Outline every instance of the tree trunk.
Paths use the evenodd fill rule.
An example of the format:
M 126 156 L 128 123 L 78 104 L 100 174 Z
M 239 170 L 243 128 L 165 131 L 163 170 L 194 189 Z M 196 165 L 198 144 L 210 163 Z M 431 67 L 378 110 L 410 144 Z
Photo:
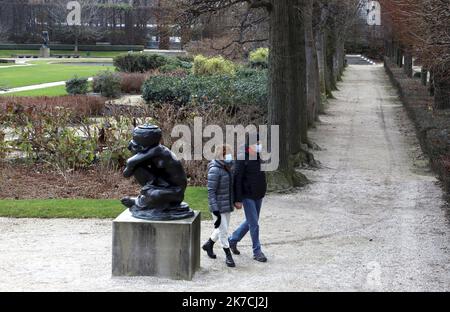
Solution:
M 159 49 L 162 50 L 169 50 L 170 48 L 170 37 L 169 28 L 167 24 L 167 17 L 164 11 L 164 5 L 162 0 L 158 0 L 158 6 L 157 10 L 158 10 L 156 21 L 157 19 L 157 31 L 159 39 Z
M 434 72 L 430 70 L 430 78 L 428 90 L 430 96 L 434 96 L 435 92 L 435 83 Z
M 427 86 L 428 71 L 427 71 L 426 67 L 422 66 L 421 73 L 421 82 L 423 86 Z
M 313 126 L 318 116 L 321 96 L 320 93 L 320 83 L 318 61 L 317 53 L 313 29 L 313 0 L 306 0 L 305 17 L 305 31 L 306 53 L 307 91 L 308 120 L 308 125 Z
M 403 67 L 403 51 L 401 47 L 400 46 L 397 50 L 397 58 L 396 62 L 397 64 L 400 68 Z
M 405 51 L 404 62 L 404 67 L 403 69 L 406 75 L 411 78 L 413 77 L 413 60 L 412 55 L 408 50 L 406 53 Z
M 439 78 L 435 76 L 434 79 L 435 79 L 434 102 L 434 108 L 439 109 L 450 109 L 450 80 L 449 78 L 445 76 L 439 77 Z
M 330 96 L 332 91 L 337 89 L 336 82 L 337 84 L 336 63 L 336 57 L 337 43 L 335 29 L 334 17 L 330 16 L 327 20 L 326 35 L 326 56 L 325 54 L 326 60 L 326 74 L 327 92 Z
M 75 25 L 72 27 L 75 27 L 75 41 L 74 50 L 74 54 L 78 54 L 79 50 L 79 34 L 80 32 L 79 27 L 82 27 L 80 26 Z
M 279 172 L 283 177 L 284 181 L 292 186 L 295 173 L 291 159 L 291 155 L 301 152 L 302 139 L 306 139 L 307 124 L 306 101 L 306 87 L 305 32 L 303 15 L 301 9 L 304 9 L 304 1 L 296 0 L 271 0 L 269 45 L 271 50 L 269 62 L 269 103 L 268 108 L 270 125 L 279 125 L 279 151 L 280 157 Z
M 318 62 L 319 78 L 319 82 L 321 95 L 327 95 L 326 82 L 325 55 L 325 42 L 324 35 L 322 30 L 321 30 L 317 32 L 316 39 L 316 43 Z M 325 108 L 321 100 L 320 105 L 320 110 L 319 108 L 320 113 L 324 113 Z
M 161 50 L 169 50 L 170 48 L 170 36 L 168 32 L 168 27 L 164 25 L 159 25 L 158 28 L 159 43 L 159 47 L 157 47 Z
M 134 44 L 134 34 L 135 30 L 134 25 L 134 14 L 133 10 L 127 10 L 125 13 L 125 28 L 126 40 L 127 44 Z
M 315 42 L 317 54 L 318 62 L 319 77 L 321 93 L 326 94 L 325 70 L 325 42 L 323 29 L 317 27 L 315 33 L 314 32 L 315 38 Z M 320 7 L 319 10 L 314 13 L 318 15 L 315 20 L 314 19 L 315 24 L 319 24 L 324 18 L 324 10 Z
M 183 50 L 187 44 L 191 41 L 192 37 L 192 31 L 190 25 L 182 25 L 181 28 L 181 49 Z

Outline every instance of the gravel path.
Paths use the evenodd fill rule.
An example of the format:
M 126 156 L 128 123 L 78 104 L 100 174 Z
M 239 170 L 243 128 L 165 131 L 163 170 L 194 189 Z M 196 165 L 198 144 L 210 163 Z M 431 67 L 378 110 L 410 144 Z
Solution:
M 346 71 L 344 79 L 330 104 L 327 115 L 321 117 L 322 122 L 311 134 L 312 139 L 324 149 L 315 153 L 325 168 L 305 172 L 315 183 L 293 194 L 268 196 L 263 208 L 261 228 L 263 247 L 270 261 L 264 265 L 251 260 L 250 242 L 248 237 L 241 244 L 242 255 L 235 258 L 238 268 L 232 269 L 225 267 L 223 253 L 216 261 L 208 259 L 202 254 L 202 267 L 192 282 L 176 281 L 154 278 L 111 278 L 111 220 L 34 220 L 0 219 L 0 291 L 112 291 L 288 291 L 378 291 L 446 291 L 450 290 L 449 237 L 449 217 L 442 198 L 443 194 L 421 153 L 411 125 L 381 66 L 352 66 Z M 206 239 L 210 231 L 210 223 L 202 223 L 202 239 Z M 241 211 L 232 215 L 233 228 L 244 217 Z

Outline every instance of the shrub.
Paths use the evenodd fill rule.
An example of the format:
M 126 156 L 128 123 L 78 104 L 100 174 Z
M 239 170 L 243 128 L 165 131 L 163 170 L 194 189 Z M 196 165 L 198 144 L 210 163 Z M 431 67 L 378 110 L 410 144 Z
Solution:
M 54 167 L 55 169 L 64 171 L 70 168 L 85 168 L 92 164 L 95 158 L 95 138 L 84 138 L 80 136 L 77 129 L 70 126 L 72 118 L 70 110 L 63 108 L 58 108 L 51 111 L 24 111 L 19 114 L 10 115 L 12 128 L 11 129 L 15 140 L 10 143 L 11 147 L 21 151 L 25 159 L 30 163 L 44 162 Z
M 268 96 L 268 74 L 266 70 L 262 71 L 256 71 L 251 74 L 246 76 L 240 77 L 234 81 L 233 86 L 233 92 L 232 101 L 234 105 L 256 105 L 264 108 L 267 106 Z
M 215 104 L 224 105 L 228 105 L 232 104 L 233 93 L 233 89 L 232 85 L 235 78 L 233 77 L 220 75 L 212 76 L 198 76 L 192 75 L 187 78 L 185 82 L 188 86 L 191 93 L 191 98 L 192 102 L 203 105 L 211 105 Z
M 155 76 L 148 79 L 143 87 L 143 98 L 149 103 L 153 102 L 162 103 L 170 103 L 180 105 L 191 103 L 203 105 L 221 105 L 225 106 L 230 105 L 257 105 L 265 108 L 268 96 L 267 89 L 267 71 L 258 70 L 250 76 L 237 76 L 231 77 L 226 75 L 202 76 L 190 75 L 186 77 L 181 77 Z
M 260 48 L 256 50 L 252 52 L 251 51 L 249 58 L 251 67 L 256 68 L 268 68 L 269 54 L 269 49 L 267 48 Z
M 105 71 L 100 73 L 94 78 L 93 83 L 93 88 L 94 92 L 99 93 L 103 96 L 109 98 L 116 98 L 120 96 L 121 92 L 121 79 L 119 75 L 110 71 Z
M 72 112 L 72 116 L 76 118 L 94 116 L 98 116 L 102 114 L 105 107 L 105 103 L 106 99 L 98 96 L 91 96 L 76 95 L 72 96 L 65 96 L 47 97 L 43 96 L 35 97 L 20 97 L 16 96 L 6 97 L 7 96 L 0 97 L 0 115 L 8 110 L 16 113 L 20 113 L 24 111 L 31 111 L 52 112 L 60 108 L 66 108 Z
M 167 64 L 160 67 L 159 70 L 162 73 L 168 73 L 173 72 L 181 68 L 178 65 L 174 64 Z
M 156 69 L 168 63 L 168 58 L 164 56 L 156 54 L 136 53 L 129 53 L 122 55 L 116 56 L 114 59 L 114 65 L 119 71 L 124 72 L 139 72 L 143 73 L 152 70 Z
M 184 70 L 187 74 L 192 68 L 192 63 L 190 62 L 183 61 L 176 57 L 169 57 L 166 59 L 167 63 L 159 68 L 159 71 L 163 73 L 168 73 L 173 72 L 179 70 Z
M 66 82 L 66 90 L 68 94 L 73 95 L 83 95 L 88 93 L 89 86 L 88 79 L 84 78 L 79 78 L 75 76 L 75 77 L 71 79 Z
M 134 118 L 128 117 L 118 117 L 104 118 L 101 125 L 94 124 L 88 119 L 83 119 L 74 125 L 72 121 L 72 112 L 68 109 L 61 107 L 51 111 L 22 111 L 18 113 L 9 109 L 0 119 L 8 124 L 12 139 L 4 144 L 0 144 L 0 152 L 2 152 L 2 145 L 6 145 L 6 154 L 9 150 L 21 152 L 21 158 L 31 164 L 44 163 L 59 171 L 65 172 L 69 169 L 85 169 L 98 164 L 104 168 L 117 168 L 123 165 L 130 154 L 127 149 Z
M 194 59 L 193 71 L 195 75 L 200 76 L 223 75 L 235 76 L 236 71 L 236 67 L 234 63 L 230 61 L 225 59 L 221 56 L 214 57 L 210 58 L 205 57 L 201 55 L 197 55 Z
M 244 66 L 240 66 L 237 70 L 236 75 L 240 78 L 247 78 L 255 76 L 261 75 L 261 69 L 252 68 Z
M 192 63 L 194 62 L 194 57 L 190 55 L 185 55 L 187 56 L 177 56 L 176 58 L 181 61 L 183 62 Z
M 190 99 L 190 93 L 188 88 L 183 79 L 179 77 L 159 76 L 150 77 L 144 84 L 142 91 L 143 95 L 142 96 L 145 101 L 149 103 L 151 102 L 162 103 L 170 103 L 178 105 L 184 105 L 188 103 Z
M 138 94 L 141 92 L 143 84 L 148 78 L 151 74 L 149 73 L 120 73 L 121 85 L 121 92 L 124 93 L 130 94 L 131 93 Z

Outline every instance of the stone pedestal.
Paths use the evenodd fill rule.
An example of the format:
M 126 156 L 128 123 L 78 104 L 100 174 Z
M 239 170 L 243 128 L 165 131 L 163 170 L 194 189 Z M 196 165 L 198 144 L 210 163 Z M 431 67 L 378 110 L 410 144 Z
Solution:
M 188 219 L 172 221 L 150 221 L 134 218 L 128 209 L 117 218 L 113 222 L 112 276 L 156 276 L 174 279 L 191 280 L 195 273 L 200 267 L 200 213 L 196 211 L 194 217 Z
M 41 47 L 40 50 L 40 57 L 43 58 L 49 58 L 50 56 L 50 48 Z

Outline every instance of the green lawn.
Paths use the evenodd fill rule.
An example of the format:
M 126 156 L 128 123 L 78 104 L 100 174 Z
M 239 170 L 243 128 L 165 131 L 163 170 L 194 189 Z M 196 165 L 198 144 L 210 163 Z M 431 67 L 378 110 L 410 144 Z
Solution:
M 51 199 L 49 200 L 0 200 L 0 217 L 29 218 L 71 218 L 75 219 L 94 218 L 102 218 L 107 219 L 116 217 L 126 209 L 121 204 L 119 200 L 103 200 L 81 199 Z M 202 219 L 212 219 L 208 210 L 207 191 L 205 187 L 189 187 L 186 192 L 185 200 L 194 210 L 201 211 L 202 215 Z
M 79 53 L 80 57 L 91 57 L 95 58 L 104 57 L 112 58 L 118 55 L 126 53 L 126 51 L 91 51 L 93 52 L 85 51 L 80 51 Z M 13 55 L 39 55 L 40 51 L 36 50 L 0 50 L 0 58 L 9 58 Z M 64 50 L 61 51 L 53 50 L 51 52 L 52 55 L 63 55 L 74 54 L 74 51 Z
M 67 95 L 66 89 L 65 86 L 56 86 L 58 87 L 53 87 L 35 90 L 18 92 L 5 94 L 0 95 L 1 96 L 53 96 L 60 96 Z
M 0 85 L 9 88 L 19 87 L 45 83 L 51 82 L 64 81 L 70 79 L 76 75 L 79 77 L 88 77 L 95 76 L 100 71 L 109 69 L 114 70 L 114 66 L 88 65 L 78 65 L 56 64 L 50 64 L 45 61 L 35 61 L 33 66 L 28 66 L 0 69 Z

